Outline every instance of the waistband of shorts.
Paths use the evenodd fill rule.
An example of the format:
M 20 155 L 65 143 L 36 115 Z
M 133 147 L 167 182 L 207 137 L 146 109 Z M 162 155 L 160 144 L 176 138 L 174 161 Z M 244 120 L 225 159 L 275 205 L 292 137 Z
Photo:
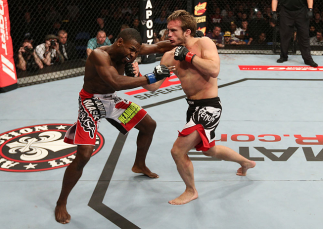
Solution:
M 83 89 L 82 89 L 80 93 L 81 98 L 89 98 L 96 97 L 102 99 L 112 99 L 116 97 L 117 96 L 116 92 L 112 93 L 104 94 L 93 94 L 89 93 Z
M 212 98 L 198 100 L 186 99 L 188 104 L 194 106 L 206 106 L 211 104 L 215 102 L 220 102 L 220 98 L 219 97 L 216 97 Z

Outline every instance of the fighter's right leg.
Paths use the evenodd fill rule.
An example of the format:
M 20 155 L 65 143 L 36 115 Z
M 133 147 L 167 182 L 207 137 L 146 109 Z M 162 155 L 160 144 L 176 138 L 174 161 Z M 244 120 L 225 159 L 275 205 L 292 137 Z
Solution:
M 174 199 L 169 201 L 170 204 L 175 205 L 180 205 L 185 204 L 197 198 L 198 198 L 198 193 L 195 186 L 194 177 L 194 170 L 193 165 L 187 154 L 189 151 L 191 149 L 199 143 L 201 139 L 197 131 L 195 131 L 190 134 L 184 137 L 182 136 L 178 137 L 174 144 L 172 150 L 171 148 L 171 153 L 174 160 L 177 166 L 177 169 L 186 186 L 185 191 L 178 197 Z
M 84 167 L 90 159 L 93 152 L 94 146 L 90 145 L 77 145 L 77 151 L 76 156 L 72 163 L 69 165 L 65 171 L 61 192 L 59 197 L 57 203 L 55 210 L 55 217 L 57 222 L 64 224 L 69 223 L 71 218 L 66 209 L 67 199 L 71 191 L 75 185 L 78 181 L 82 174 Z

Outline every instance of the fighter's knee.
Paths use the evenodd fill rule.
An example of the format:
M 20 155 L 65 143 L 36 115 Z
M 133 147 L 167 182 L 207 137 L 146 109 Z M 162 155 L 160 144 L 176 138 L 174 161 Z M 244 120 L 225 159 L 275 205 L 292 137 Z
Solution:
M 175 148 L 177 147 L 173 147 L 171 150 L 171 154 L 174 160 L 175 160 L 179 157 L 180 153 L 178 149 Z
M 85 147 L 79 146 L 77 151 L 76 158 L 74 159 L 77 164 L 77 169 L 83 169 L 86 164 L 87 164 L 91 157 L 93 151 L 93 147 Z
M 208 151 L 202 151 L 202 153 L 206 156 L 211 156 L 211 153 Z

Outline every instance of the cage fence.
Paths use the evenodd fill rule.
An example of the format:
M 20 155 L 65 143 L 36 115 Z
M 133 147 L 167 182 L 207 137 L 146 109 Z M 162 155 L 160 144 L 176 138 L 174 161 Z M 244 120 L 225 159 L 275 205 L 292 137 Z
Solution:
M 140 4 L 143 0 L 114 1 L 106 0 L 87 1 L 83 0 L 53 0 L 49 1 L 33 0 L 13 0 L 8 2 L 14 55 L 19 87 L 39 83 L 65 78 L 83 75 L 90 42 L 98 42 L 99 36 L 105 45 L 114 43 L 119 32 L 123 29 L 129 27 L 137 29 L 142 35 L 143 25 L 143 10 Z M 205 27 L 204 33 L 216 43 L 219 53 L 251 54 L 277 54 L 280 50 L 279 21 L 273 20 L 271 12 L 271 0 L 210 0 L 206 1 L 198 1 L 198 5 L 205 3 L 206 8 Z M 153 42 L 167 39 L 167 18 L 174 10 L 183 9 L 193 13 L 195 0 L 166 0 L 160 1 L 154 0 L 148 1 L 152 3 Z M 314 38 L 317 30 L 323 30 L 323 1 L 314 1 L 314 17 L 311 21 L 309 35 Z M 289 54 L 299 54 L 296 33 L 290 40 Z M 322 46 L 311 46 L 312 54 L 317 55 L 322 55 Z M 56 48 L 61 51 L 54 54 L 50 51 Z M 47 63 L 41 59 L 49 56 Z M 22 58 L 26 63 L 24 67 L 21 63 Z

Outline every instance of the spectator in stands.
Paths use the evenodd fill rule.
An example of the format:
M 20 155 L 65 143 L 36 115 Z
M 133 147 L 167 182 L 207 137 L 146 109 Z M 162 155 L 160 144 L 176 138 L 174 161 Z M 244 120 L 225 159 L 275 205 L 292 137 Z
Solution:
M 101 30 L 97 32 L 97 36 L 93 38 L 92 38 L 88 41 L 87 48 L 87 56 L 89 56 L 92 51 L 97 48 L 103 46 L 107 45 L 111 45 L 111 44 L 110 40 L 106 37 L 106 35 L 105 31 Z
M 229 11 L 231 10 L 230 5 L 231 4 L 226 4 L 224 8 L 221 12 L 222 19 L 223 18 L 227 16 Z
M 75 59 L 77 58 L 77 54 L 75 46 L 75 44 L 67 39 L 68 35 L 68 34 L 65 30 L 61 30 L 58 32 L 59 48 L 59 49 L 63 56 L 66 61 Z
M 248 14 L 244 12 L 242 15 L 242 21 L 246 20 L 249 21 L 248 16 Z
M 160 29 L 166 28 L 167 24 L 167 12 L 166 10 L 162 10 L 159 16 L 160 17 L 157 17 L 154 21 L 156 27 Z
M 309 35 L 310 39 L 311 37 L 315 37 L 316 35 L 316 31 L 315 26 L 311 25 L 310 28 Z
M 237 27 L 241 27 L 242 19 L 243 21 L 242 17 L 242 14 L 239 10 L 239 12 L 237 12 L 236 17 L 236 21 L 235 22 L 237 26 Z
M 220 13 L 221 12 L 219 7 L 216 7 L 215 12 L 214 10 L 214 14 L 210 14 L 210 20 L 212 23 L 213 24 L 220 24 L 222 20 L 222 17 Z
M 103 31 L 107 34 L 109 34 L 108 37 L 108 38 L 111 42 L 113 39 L 113 35 L 108 31 L 110 30 L 106 24 L 104 18 L 97 18 L 96 21 L 97 25 L 95 26 L 93 31 L 92 32 L 92 36 L 96 36 L 98 32 L 99 31 Z
M 316 32 L 316 36 L 311 38 L 310 39 L 310 45 L 315 46 L 323 46 L 323 43 L 322 30 L 317 30 Z
M 59 32 L 62 28 L 61 27 L 61 22 L 59 21 L 55 21 L 53 24 L 51 29 L 48 34 L 54 34 L 56 37 L 58 34 L 58 30 Z
M 322 30 L 323 28 L 323 21 L 321 19 L 320 13 L 318 12 L 316 13 L 315 14 L 313 19 L 310 23 L 310 26 L 314 26 L 316 30 Z
M 168 38 L 168 30 L 166 29 L 162 29 L 159 33 L 159 40 L 162 41 L 169 39 Z
M 56 9 L 55 6 L 53 6 L 53 5 L 49 7 L 49 11 L 46 15 L 46 21 L 49 22 L 61 21 L 62 20 L 62 16 L 60 14 Z
M 132 25 L 132 28 L 136 29 L 139 33 L 140 31 L 140 22 L 138 18 L 134 18 Z
M 250 45 L 250 43 L 251 43 L 253 39 L 250 35 L 249 29 L 248 26 L 248 22 L 249 21 L 245 20 L 240 24 L 242 24 L 241 27 L 236 29 L 235 32 L 235 36 L 239 39 L 243 41 L 248 45 Z
M 42 61 L 44 64 L 48 66 L 51 65 L 58 63 L 62 63 L 64 62 L 64 58 L 59 49 L 58 37 L 53 34 L 50 34 L 45 36 L 45 43 L 43 43 L 37 46 L 35 51 L 38 56 Z
M 258 39 L 253 39 L 253 40 L 250 45 L 267 45 L 266 38 L 266 34 L 263 32 L 259 34 Z
M 24 41 L 18 52 L 18 61 L 17 68 L 23 71 L 36 71 L 43 68 L 43 64 L 42 62 L 37 55 L 34 49 L 33 48 L 32 43 L 29 41 Z
M 260 33 L 267 31 L 268 25 L 266 21 L 263 17 L 261 11 L 257 10 L 256 14 L 256 18 L 252 19 L 249 24 L 249 28 L 250 30 L 251 36 L 255 38 L 258 37 L 259 37 Z
M 268 6 L 269 7 L 265 7 L 265 14 L 264 12 L 263 17 L 269 24 L 270 19 L 272 19 L 271 10 L 272 9 Z
M 224 23 L 228 23 L 228 24 L 232 22 L 232 21 L 236 21 L 235 20 L 234 12 L 231 10 L 229 10 L 228 13 L 228 15 L 223 18 L 222 21 Z
M 221 27 L 219 25 L 215 25 L 212 31 L 212 33 L 207 33 L 206 36 L 213 40 L 215 43 L 217 47 L 224 47 L 224 39 L 222 35 L 221 34 Z
M 153 43 L 155 43 L 159 42 L 159 38 L 157 33 L 155 30 L 153 33 Z
M 226 31 L 224 35 L 223 34 L 224 38 L 224 45 L 236 45 L 237 43 L 236 41 L 231 38 L 231 33 L 230 31 Z

